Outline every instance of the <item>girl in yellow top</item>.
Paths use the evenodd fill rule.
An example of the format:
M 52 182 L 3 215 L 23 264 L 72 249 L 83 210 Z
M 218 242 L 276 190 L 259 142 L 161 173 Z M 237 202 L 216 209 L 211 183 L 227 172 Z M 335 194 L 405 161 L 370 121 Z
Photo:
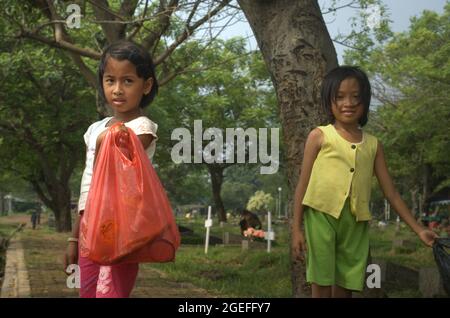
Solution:
M 307 281 L 312 283 L 312 297 L 351 297 L 351 291 L 361 291 L 363 287 L 369 249 L 368 220 L 372 219 L 369 210 L 371 179 L 374 172 L 386 198 L 401 217 L 427 246 L 431 246 L 438 235 L 420 226 L 416 221 L 395 188 L 387 168 L 381 143 L 375 137 L 360 129 L 367 123 L 371 94 L 370 83 L 365 73 L 356 67 L 342 66 L 334 69 L 327 74 L 322 85 L 322 104 L 332 119 L 331 124 L 313 129 L 306 140 L 301 171 L 295 194 L 292 240 L 292 249 L 295 256 L 301 260 L 307 251 L 306 264 Z M 305 233 L 301 230 L 304 221 Z

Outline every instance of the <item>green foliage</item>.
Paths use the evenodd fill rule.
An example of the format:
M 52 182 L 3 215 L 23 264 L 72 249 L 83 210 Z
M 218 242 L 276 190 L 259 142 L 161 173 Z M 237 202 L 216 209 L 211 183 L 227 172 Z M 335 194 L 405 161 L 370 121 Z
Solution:
M 76 167 L 80 168 L 84 158 L 83 134 L 89 124 L 95 116 L 95 99 L 85 80 L 80 76 L 78 71 L 69 61 L 68 57 L 55 49 L 39 46 L 33 43 L 23 42 L 0 53 L 0 80 L 2 87 L 0 94 L 0 130 L 2 141 L 0 149 L 0 175 L 13 186 L 4 186 L 9 191 L 15 191 L 14 184 L 20 184 L 19 179 L 32 183 L 35 191 L 38 187 L 40 195 L 49 201 L 44 202 L 57 212 L 60 212 L 55 194 L 58 189 L 67 188 L 72 173 Z
M 146 112 L 159 125 L 159 140 L 154 163 L 171 199 L 178 204 L 211 201 L 207 173 L 202 165 L 176 166 L 170 158 L 170 150 L 174 143 L 170 139 L 172 130 L 177 127 L 192 128 L 194 119 L 203 119 L 205 127 L 276 127 L 275 95 L 266 69 L 258 52 L 246 52 L 244 39 L 223 41 L 194 37 L 203 31 L 191 29 L 189 38 L 179 43 L 173 53 L 166 50 L 191 26 L 204 17 L 207 12 L 218 5 L 213 1 L 204 1 L 194 4 L 188 1 L 180 1 L 174 13 L 169 12 L 174 8 L 164 8 L 167 3 L 150 2 L 145 7 L 140 3 L 131 17 L 118 12 L 123 2 L 110 0 L 104 3 L 110 12 L 119 13 L 124 20 L 136 20 L 136 23 L 123 24 L 125 36 L 134 38 L 140 44 L 153 37 L 147 44 L 153 57 L 160 57 L 164 53 L 168 53 L 156 69 L 158 79 L 176 78 L 161 88 L 160 93 L 154 104 Z M 61 162 L 60 157 L 65 156 L 73 158 L 77 165 L 70 183 L 73 192 L 77 194 L 84 150 L 77 148 L 74 157 L 67 148 L 77 140 L 77 147 L 82 147 L 82 133 L 95 116 L 94 111 L 93 89 L 81 80 L 80 71 L 76 72 L 71 66 L 86 64 L 88 71 L 83 68 L 83 74 L 92 86 L 97 64 L 96 60 L 84 57 L 77 61 L 80 51 L 90 56 L 90 52 L 100 52 L 107 43 L 106 27 L 96 21 L 108 19 L 96 15 L 94 4 L 83 1 L 74 1 L 82 7 L 81 29 L 70 29 L 64 24 L 49 23 L 51 12 L 64 20 L 67 16 L 67 3 L 63 1 L 48 3 L 44 1 L 16 1 L 4 0 L 0 23 L 0 29 L 5 38 L 0 45 L 0 52 L 6 51 L 9 55 L 12 47 L 35 51 L 30 59 L 40 61 L 42 66 L 33 71 L 39 82 L 45 83 L 38 91 L 47 92 L 51 96 L 61 95 L 61 84 L 68 88 L 74 95 L 58 102 L 58 117 L 64 122 L 77 117 L 82 122 L 63 134 L 53 121 L 46 123 L 45 129 L 39 122 L 34 133 L 39 134 L 40 142 L 48 145 L 44 152 L 50 162 L 48 171 L 53 171 L 60 176 L 66 169 L 54 165 Z M 4 149 L 10 149 L 22 159 L 14 161 L 15 168 L 5 160 L 4 169 L 16 169 L 21 177 L 33 178 L 39 174 L 39 166 L 34 164 L 42 159 L 24 144 L 18 153 L 12 140 L 5 140 L 1 134 L 0 143 Z M 41 106 L 43 97 L 29 102 L 29 95 L 17 93 L 24 90 L 15 89 L 8 95 L 21 97 L 20 105 L 26 105 L 22 113 L 6 105 L 9 116 L 17 117 L 16 128 L 28 121 L 27 117 L 46 119 L 48 111 Z M 75 52 L 64 48 L 50 49 L 50 45 L 55 45 L 55 29 L 63 28 L 69 42 L 79 49 Z M 218 16 L 208 16 L 208 24 L 213 27 L 239 10 L 225 6 Z M 15 68 L 8 73 L 16 79 L 23 78 Z M 54 100 L 44 104 L 52 109 Z M 166 19 L 162 17 L 160 10 L 168 14 Z M 2 67 L 7 68 L 7 56 Z M 114 24 L 105 24 L 112 29 Z M 60 144 L 56 150 L 54 144 Z M 68 83 L 60 80 L 66 78 Z M 192 19 L 187 23 L 188 16 Z M 64 65 L 64 69 L 58 67 Z
M 256 250 L 242 251 L 240 247 L 211 247 L 207 255 L 203 254 L 205 250 L 201 247 L 182 247 L 177 254 L 177 261 L 172 264 L 151 265 L 164 271 L 172 279 L 179 281 L 189 281 L 200 287 L 210 290 L 227 297 L 291 297 L 291 284 L 289 272 L 289 258 L 287 249 L 279 247 L 269 254 L 263 249 Z
M 265 193 L 263 192 L 265 191 L 256 191 L 254 195 L 250 198 L 247 204 L 247 209 L 251 211 L 265 212 L 266 211 L 272 206 L 274 200 L 271 194 Z
M 450 85 L 450 62 L 448 58 L 450 51 L 450 4 L 446 3 L 443 15 L 425 10 L 420 17 L 412 17 L 409 31 L 393 34 L 388 31 L 379 43 L 373 43 L 369 46 L 362 40 L 357 43 L 366 50 L 347 51 L 345 57 L 346 63 L 360 65 L 369 72 L 374 90 L 374 95 L 381 105 L 373 109 L 368 127 L 380 138 L 384 146 L 390 169 L 401 185 L 402 192 L 407 192 L 411 189 L 421 189 L 425 186 L 430 188 L 423 194 L 426 198 L 449 184 L 450 154 L 450 127 L 448 123 L 450 118 L 449 97 Z
M 211 184 L 204 164 L 174 164 L 170 156 L 173 145 L 179 141 L 171 141 L 171 132 L 176 128 L 182 127 L 190 130 L 192 139 L 194 120 L 202 119 L 203 130 L 210 127 L 222 129 L 225 143 L 225 128 L 278 127 L 275 94 L 262 58 L 258 52 L 247 52 L 242 38 L 235 38 L 227 41 L 215 40 L 207 45 L 193 41 L 185 44 L 172 54 L 171 59 L 173 65 L 181 65 L 185 63 L 193 63 L 192 67 L 193 71 L 181 73 L 173 80 L 161 88 L 160 93 L 148 111 L 148 116 L 160 125 L 158 147 L 154 161 L 172 199 L 181 204 L 197 202 L 211 202 L 210 188 Z M 225 172 L 224 185 L 222 191 L 227 209 L 235 209 L 243 207 L 251 194 L 256 190 L 254 186 L 235 180 L 227 184 L 229 173 Z M 227 165 L 227 170 L 236 168 L 242 173 L 257 175 L 258 164 L 239 164 L 237 165 Z M 209 142 L 205 140 L 203 147 Z M 238 193 L 238 188 L 244 192 Z
M 73 152 L 72 147 L 82 141 L 82 133 L 85 128 L 87 117 L 93 117 L 84 105 L 92 104 L 93 96 L 86 88 L 86 84 L 77 71 L 68 63 L 67 58 L 52 49 L 46 48 L 38 48 L 32 45 L 25 45 L 10 52 L 0 54 L 0 67 L 2 71 L 0 76 L 3 86 L 0 96 L 2 102 L 0 106 L 2 135 L 4 147 L 1 148 L 8 151 L 2 158 L 14 159 L 2 163 L 18 167 L 17 171 L 23 171 L 25 175 L 34 173 L 33 169 L 40 159 L 37 152 L 41 152 L 51 164 L 56 165 L 60 157 Z M 50 156 L 51 150 L 59 156 Z
M 178 252 L 175 263 L 143 265 L 155 267 L 167 274 L 169 278 L 181 282 L 189 282 L 225 297 L 291 297 L 292 288 L 291 286 L 288 230 L 286 225 L 275 225 L 275 231 L 278 244 L 273 248 L 270 254 L 264 249 L 251 249 L 243 252 L 240 246 L 219 246 L 210 245 L 208 254 L 204 255 L 204 246 L 182 245 Z M 401 227 L 398 233 L 395 229 L 396 225 L 391 223 L 383 230 L 374 227 L 370 227 L 370 244 L 372 257 L 416 269 L 433 266 L 434 262 L 432 249 L 424 245 L 412 231 L 405 227 Z M 396 282 L 387 282 L 382 286 L 389 297 L 422 297 L 418 288 L 414 290 L 408 289 Z M 404 239 L 415 243 L 415 250 L 404 253 L 400 250 L 394 251 L 392 247 L 394 239 Z M 194 233 L 200 244 L 203 233 L 200 222 L 196 224 L 188 224 L 187 226 L 194 229 Z M 217 230 L 217 226 L 213 226 L 212 233 Z M 178 219 L 178 223 L 185 225 L 182 221 Z
M 348 20 L 352 28 L 350 34 L 343 34 L 339 33 L 335 40 L 339 43 L 352 48 L 353 50 L 346 51 L 346 55 L 357 54 L 364 56 L 373 49 L 376 44 L 384 41 L 392 35 L 389 24 L 391 21 L 389 15 L 387 6 L 380 0 L 357 0 L 355 4 L 351 5 L 352 8 L 359 9 L 359 14 L 353 16 Z M 337 0 L 332 0 L 330 8 L 322 11 L 334 14 L 334 16 L 339 13 L 340 4 Z
M 264 175 L 260 174 L 259 167 L 252 165 L 234 165 L 225 171 L 225 180 L 222 189 L 222 195 L 224 200 L 227 204 L 227 208 L 239 212 L 246 207 L 247 203 L 252 195 L 259 190 L 269 193 L 275 198 L 278 198 L 278 188 L 281 187 L 283 189 L 281 193 L 282 209 L 283 212 L 288 198 L 288 188 L 284 168 L 280 167 L 279 173 Z M 271 208 L 276 208 L 273 203 Z

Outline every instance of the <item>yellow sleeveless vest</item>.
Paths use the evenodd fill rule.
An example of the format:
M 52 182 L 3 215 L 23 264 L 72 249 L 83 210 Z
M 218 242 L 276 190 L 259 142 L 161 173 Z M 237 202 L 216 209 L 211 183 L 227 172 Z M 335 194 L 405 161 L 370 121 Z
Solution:
M 306 192 L 303 200 L 303 204 L 325 213 L 329 214 L 338 219 L 342 209 L 347 198 L 350 193 L 350 206 L 352 214 L 355 215 L 357 221 L 365 221 L 371 219 L 371 214 L 369 210 L 369 204 L 371 192 L 371 182 L 373 174 L 375 157 L 377 149 L 377 138 L 363 131 L 363 141 L 357 144 L 349 142 L 339 135 L 333 125 L 329 124 L 330 125 L 317 127 L 323 132 L 323 142 L 320 150 L 314 163 Z

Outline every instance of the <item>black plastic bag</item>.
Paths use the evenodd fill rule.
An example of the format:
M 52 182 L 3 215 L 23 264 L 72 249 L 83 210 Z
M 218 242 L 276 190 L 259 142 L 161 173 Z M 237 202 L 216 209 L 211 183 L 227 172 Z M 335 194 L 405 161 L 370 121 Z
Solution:
M 443 286 L 448 296 L 450 296 L 450 254 L 446 250 L 446 248 L 450 248 L 450 238 L 439 238 L 434 241 L 433 249 L 434 257 L 438 267 L 441 276 L 443 281 Z

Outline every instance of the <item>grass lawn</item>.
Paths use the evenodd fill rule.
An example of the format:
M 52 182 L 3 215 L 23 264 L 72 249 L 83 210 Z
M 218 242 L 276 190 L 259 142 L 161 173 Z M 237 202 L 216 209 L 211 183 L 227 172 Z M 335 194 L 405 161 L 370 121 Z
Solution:
M 186 220 L 180 218 L 177 223 L 195 231 L 188 239 L 182 239 L 182 245 L 177 254 L 176 262 L 164 264 L 142 264 L 134 297 L 208 297 L 291 297 L 292 289 L 289 256 L 289 235 L 286 223 L 278 222 L 274 226 L 276 240 L 271 253 L 267 253 L 264 245 L 243 251 L 239 243 L 240 230 L 237 219 L 232 219 L 221 228 L 215 221 L 210 234 L 222 240 L 223 232 L 229 232 L 237 242 L 229 245 L 210 245 L 207 256 L 204 252 L 205 229 L 203 219 Z M 29 273 L 32 295 L 43 297 L 77 297 L 77 290 L 66 288 L 66 277 L 62 271 L 61 257 L 66 245 L 67 233 L 57 233 L 43 224 L 39 229 L 34 231 L 28 227 L 20 234 L 25 250 L 25 257 Z M 435 266 L 432 250 L 422 244 L 412 231 L 404 227 L 395 232 L 395 225 L 391 224 L 384 230 L 375 227 L 370 228 L 371 252 L 373 258 L 392 262 L 415 269 Z M 419 290 L 386 284 L 385 288 L 389 297 L 421 297 Z M 11 222 L 4 218 L 0 218 L 0 236 L 4 236 L 12 232 L 18 223 Z M 408 248 L 392 248 L 392 242 L 397 239 L 410 240 Z
M 163 271 L 172 279 L 179 281 L 188 281 L 199 287 L 230 297 L 291 297 L 291 285 L 288 242 L 288 233 L 285 225 L 274 225 L 277 242 L 273 244 L 271 253 L 267 253 L 263 245 L 243 251 L 240 244 L 236 242 L 228 246 L 220 245 L 210 245 L 207 255 L 204 251 L 205 231 L 204 219 L 178 219 L 177 223 L 193 230 L 194 234 L 182 238 L 182 245 L 177 253 L 176 262 L 165 264 L 152 264 L 151 266 Z M 221 227 L 215 218 L 211 232 L 212 236 L 222 239 L 225 231 L 236 238 L 241 236 L 237 218 L 230 220 Z
M 277 242 L 270 254 L 262 249 L 251 249 L 243 252 L 240 246 L 211 246 L 206 256 L 204 252 L 204 238 L 205 234 L 204 219 L 188 220 L 178 219 L 178 224 L 188 227 L 194 230 L 199 245 L 182 245 L 177 255 L 176 263 L 151 265 L 165 272 L 172 279 L 191 282 L 197 286 L 234 297 L 291 297 L 291 283 L 288 242 L 288 230 L 286 224 L 279 224 L 274 226 Z M 371 254 L 373 258 L 395 263 L 415 269 L 435 266 L 432 249 L 425 246 L 409 228 L 401 227 L 397 233 L 395 229 L 395 224 L 390 224 L 386 229 L 382 230 L 376 227 L 370 229 Z M 385 284 L 386 292 L 389 297 L 421 297 L 420 291 L 393 284 Z M 239 236 L 240 232 L 237 220 L 232 220 L 221 229 L 216 223 L 211 230 L 211 235 L 221 238 L 224 230 Z M 407 248 L 392 248 L 395 239 L 409 240 L 411 245 Z
M 370 237 L 371 253 L 373 258 L 377 258 L 392 262 L 418 270 L 419 268 L 426 267 L 431 267 L 435 266 L 435 263 L 432 249 L 424 245 L 416 235 L 407 227 L 401 227 L 397 233 L 395 230 L 395 225 L 391 225 L 384 230 L 379 229 L 374 227 L 370 229 Z M 410 241 L 410 247 L 406 248 L 399 247 L 393 248 L 393 241 L 397 239 Z
M 289 259 L 287 249 L 274 248 L 270 254 L 261 249 L 242 251 L 240 246 L 234 247 L 213 246 L 209 248 L 208 254 L 205 255 L 203 246 L 182 246 L 177 253 L 176 262 L 165 264 L 154 264 L 150 265 L 163 271 L 172 279 L 179 281 L 188 281 L 197 286 L 231 297 L 291 297 Z

